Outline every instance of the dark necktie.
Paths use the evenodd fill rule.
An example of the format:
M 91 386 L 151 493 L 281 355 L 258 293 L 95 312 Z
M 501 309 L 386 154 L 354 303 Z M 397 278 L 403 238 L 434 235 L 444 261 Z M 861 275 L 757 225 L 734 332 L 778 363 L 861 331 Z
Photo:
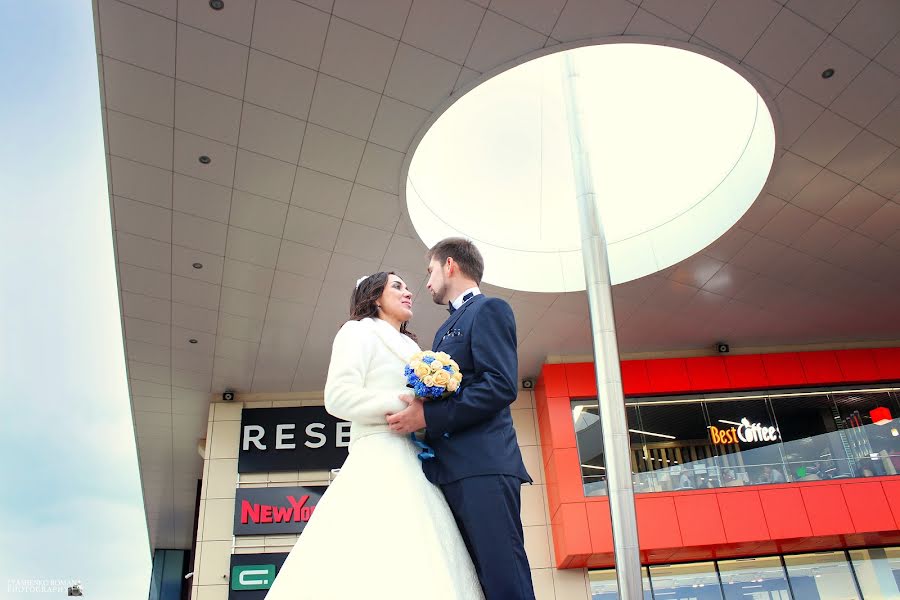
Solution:
M 462 303 L 460 307 L 467 301 L 475 296 L 473 292 L 469 292 L 463 296 Z M 452 315 L 457 309 L 453 305 L 451 301 L 448 305 L 448 312 Z

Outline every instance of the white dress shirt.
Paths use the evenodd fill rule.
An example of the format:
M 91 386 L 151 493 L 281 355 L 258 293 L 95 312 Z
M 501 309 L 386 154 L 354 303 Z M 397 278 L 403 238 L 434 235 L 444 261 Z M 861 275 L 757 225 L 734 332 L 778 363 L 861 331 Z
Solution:
M 454 299 L 451 303 L 454 309 L 459 309 L 464 302 L 463 298 L 471 292 L 473 297 L 481 294 L 480 289 L 476 286 L 463 291 L 456 299 Z

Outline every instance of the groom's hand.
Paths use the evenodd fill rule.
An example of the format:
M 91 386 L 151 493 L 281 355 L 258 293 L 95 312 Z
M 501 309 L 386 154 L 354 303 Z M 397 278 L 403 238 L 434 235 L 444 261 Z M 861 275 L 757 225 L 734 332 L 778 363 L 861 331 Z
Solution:
M 426 427 L 424 412 L 424 405 L 422 400 L 412 395 L 404 394 L 398 397 L 408 404 L 407 408 L 397 413 L 387 415 L 387 422 L 391 430 L 398 433 L 407 434 L 417 431 Z

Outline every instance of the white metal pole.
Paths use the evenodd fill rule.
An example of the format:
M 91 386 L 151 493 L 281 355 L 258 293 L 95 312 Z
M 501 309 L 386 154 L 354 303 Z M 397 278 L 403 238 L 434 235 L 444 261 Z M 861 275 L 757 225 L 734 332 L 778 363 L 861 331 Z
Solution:
M 641 568 L 632 477 L 629 435 L 626 416 L 614 317 L 607 247 L 601 215 L 597 205 L 583 115 L 578 95 L 578 74 L 572 55 L 566 52 L 563 85 L 566 102 L 570 145 L 579 215 L 583 261 L 592 332 L 595 367 L 614 547 L 619 598 L 626 600 L 639 600 L 643 598 Z

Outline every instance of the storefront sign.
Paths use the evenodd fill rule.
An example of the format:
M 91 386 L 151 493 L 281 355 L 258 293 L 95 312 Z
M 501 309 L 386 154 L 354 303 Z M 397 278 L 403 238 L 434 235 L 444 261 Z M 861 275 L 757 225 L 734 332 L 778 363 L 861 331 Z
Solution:
M 302 532 L 312 515 L 327 486 L 299 487 L 239 488 L 236 493 L 233 535 L 293 534 Z
M 742 418 L 740 423 L 728 429 L 724 429 L 714 426 L 709 428 L 712 443 L 726 445 L 738 443 L 750 443 L 771 442 L 779 440 L 778 430 L 772 426 L 764 426 L 759 423 L 755 423 L 751 424 L 747 418 Z
M 228 600 L 263 600 L 288 555 L 287 553 L 261 553 L 257 554 L 232 554 L 230 562 L 230 582 Z
M 321 406 L 307 407 L 247 409 L 242 410 L 238 469 L 239 473 L 274 471 L 304 471 L 327 470 L 339 468 L 347 457 L 350 438 L 350 423 L 333 417 Z

